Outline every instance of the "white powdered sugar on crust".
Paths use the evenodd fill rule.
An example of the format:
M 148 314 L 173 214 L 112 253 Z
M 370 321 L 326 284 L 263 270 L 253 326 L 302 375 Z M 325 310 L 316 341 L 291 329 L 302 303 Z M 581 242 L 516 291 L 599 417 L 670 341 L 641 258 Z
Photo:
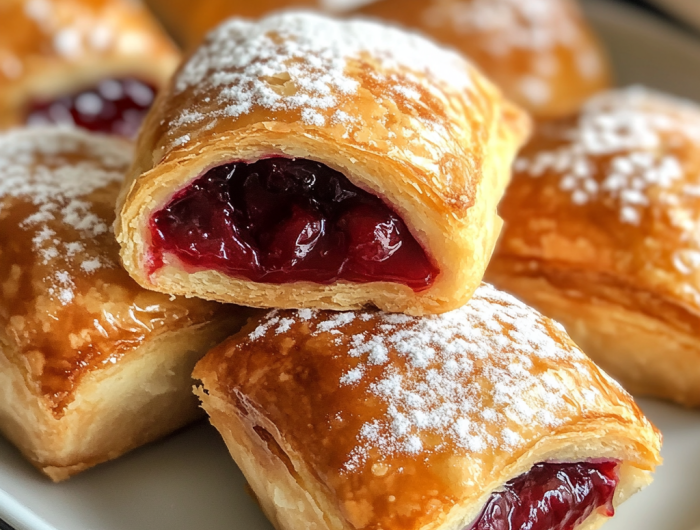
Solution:
M 580 29 L 578 16 L 570 14 L 575 8 L 566 1 L 558 0 L 461 0 L 448 2 L 433 0 L 426 3 L 422 18 L 427 27 L 437 30 L 447 27 L 465 39 L 474 39 L 474 44 L 496 61 L 501 61 L 510 54 L 524 51 L 533 55 L 528 66 L 516 87 L 523 96 L 534 105 L 545 105 L 552 97 L 547 79 L 558 75 L 562 67 L 558 53 L 559 48 L 566 48 L 574 57 L 575 64 L 580 74 L 585 78 L 592 78 L 600 74 L 604 67 L 598 54 L 588 45 L 582 47 L 581 42 L 587 42 L 589 38 Z
M 516 451 L 526 446 L 532 433 L 543 430 L 548 432 L 588 407 L 594 408 L 601 397 L 598 387 L 600 375 L 593 374 L 590 361 L 567 339 L 562 328 L 514 298 L 487 285 L 482 285 L 467 306 L 447 314 L 421 317 L 375 312 L 351 312 L 334 314 L 324 321 L 316 311 L 302 319 L 301 313 L 286 313 L 284 318 L 276 311 L 271 312 L 249 336 L 252 341 L 272 333 L 284 333 L 290 328 L 290 321 L 307 324 L 312 335 L 339 332 L 334 341 L 347 358 L 348 368 L 338 382 L 339 387 L 363 385 L 367 392 L 385 403 L 386 412 L 365 421 L 358 434 L 356 445 L 344 464 L 345 472 L 352 472 L 372 459 L 403 455 L 418 457 L 454 446 L 458 451 L 476 453 L 503 448 Z M 371 332 L 354 333 L 345 327 L 365 322 Z M 542 368 L 556 364 L 560 369 Z M 568 380 L 575 375 L 576 385 Z
M 94 9 L 76 2 L 67 2 L 63 3 L 58 0 L 25 0 L 17 2 L 15 9 L 22 9 L 24 16 L 35 24 L 38 33 L 45 44 L 43 53 L 49 52 L 67 60 L 76 60 L 87 53 L 99 52 L 122 42 L 129 36 L 130 32 L 119 35 L 114 31 L 113 22 L 100 13 L 96 16 Z M 16 39 L 10 42 L 10 49 L 0 49 L 0 74 L 9 79 L 17 79 L 24 70 L 25 54 L 30 60 L 33 54 L 15 52 L 11 47 L 15 42 L 21 47 L 27 36 L 18 34 Z
M 494 38 L 485 40 L 483 44 L 486 50 L 495 56 L 502 56 L 516 49 L 546 52 L 559 45 L 569 45 L 575 42 L 577 31 L 571 19 L 560 17 L 562 0 L 464 0 L 451 2 L 448 9 L 438 1 L 430 2 L 423 15 L 425 21 L 428 26 L 440 26 L 450 23 L 455 31 L 466 35 L 477 32 L 481 33 L 494 32 Z
M 673 152 L 691 143 L 700 145 L 700 109 L 690 103 L 652 92 L 640 87 L 632 87 L 627 89 L 605 93 L 590 100 L 584 108 L 578 120 L 570 127 L 554 129 L 553 139 L 559 143 L 557 147 L 521 157 L 514 165 L 517 172 L 536 178 L 550 172 L 561 175 L 559 189 L 570 193 L 572 203 L 579 206 L 598 201 L 617 209 L 621 223 L 639 225 L 644 211 L 650 204 L 650 193 L 654 191 L 659 201 L 678 202 L 669 192 L 683 176 L 682 162 Z
M 114 266 L 113 259 L 92 243 L 93 239 L 108 233 L 111 229 L 106 220 L 95 212 L 87 196 L 110 183 L 120 182 L 131 161 L 132 147 L 125 141 L 65 128 L 32 128 L 7 132 L 0 135 L 0 217 L 5 210 L 10 211 L 18 201 L 31 204 L 30 214 L 22 220 L 19 229 L 33 235 L 30 243 L 39 265 L 52 272 L 45 279 L 48 294 L 64 305 L 72 302 L 75 274 L 88 275 L 105 266 Z
M 218 117 L 238 117 L 249 113 L 255 108 L 265 108 L 273 111 L 298 110 L 303 121 L 310 125 L 323 126 L 328 119 L 324 113 L 338 106 L 340 98 L 358 93 L 359 82 L 347 74 L 346 69 L 350 60 L 370 60 L 381 67 L 374 74 L 376 81 L 390 85 L 387 93 L 396 92 L 405 93 L 410 87 L 403 86 L 395 73 L 399 71 L 427 74 L 434 83 L 444 83 L 459 89 L 471 87 L 470 70 L 465 60 L 455 53 L 441 48 L 419 36 L 373 22 L 358 20 L 341 21 L 308 12 L 281 12 L 256 22 L 232 18 L 210 33 L 204 43 L 187 62 L 175 80 L 175 92 L 180 93 L 191 89 L 194 99 L 214 90 L 220 109 L 206 114 L 188 109 L 180 113 L 170 126 L 175 129 L 184 124 L 201 125 Z M 171 140 L 171 148 L 187 144 L 191 139 L 179 134 Z M 345 123 L 347 115 L 340 114 L 332 119 L 336 123 Z

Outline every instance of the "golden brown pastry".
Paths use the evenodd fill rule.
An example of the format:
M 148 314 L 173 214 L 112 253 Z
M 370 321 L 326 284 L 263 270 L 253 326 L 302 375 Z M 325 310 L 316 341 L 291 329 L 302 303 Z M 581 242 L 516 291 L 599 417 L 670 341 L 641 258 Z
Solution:
M 507 222 L 501 243 L 487 274 L 490 280 L 564 324 L 575 342 L 601 366 L 634 393 L 670 399 L 689 406 L 700 406 L 700 107 L 637 87 L 605 94 L 592 99 L 576 118 L 543 124 L 515 166 L 515 177 L 499 210 Z
M 144 7 L 132 0 L 0 0 L 0 128 L 26 124 L 75 124 L 94 131 L 113 133 L 129 137 L 134 136 L 154 97 L 154 92 L 166 83 L 179 62 L 179 53 Z
M 511 160 L 530 127 L 526 115 L 502 98 L 500 92 L 459 56 L 412 34 L 364 21 L 342 22 L 309 13 L 288 12 L 254 23 L 235 18 L 215 30 L 175 76 L 171 85 L 158 99 L 138 139 L 136 159 L 120 200 L 116 230 L 124 266 L 142 286 L 163 292 L 261 307 L 349 309 L 372 303 L 383 309 L 417 314 L 443 312 L 463 305 L 478 286 L 501 227 L 495 208 L 509 179 Z
M 319 530 L 483 530 L 497 528 L 527 528 L 531 530 L 594 529 L 604 522 L 619 504 L 648 483 L 659 458 L 660 435 L 643 416 L 629 395 L 585 356 L 558 325 L 505 293 L 483 284 L 466 307 L 441 315 L 420 318 L 376 312 L 273 311 L 251 321 L 241 332 L 208 354 L 195 368 L 194 377 L 203 381 L 197 392 L 215 427 L 219 430 L 270 520 L 278 530 L 313 528 Z
M 132 156 L 132 147 L 122 140 L 66 129 L 34 129 L 0 133 L 0 430 L 37 467 L 56 482 L 173 431 L 200 416 L 192 395 L 190 373 L 196 361 L 213 345 L 238 329 L 247 313 L 234 306 L 225 308 L 214 303 L 170 297 L 141 289 L 118 264 L 118 247 L 110 230 L 118 188 Z
M 360 9 L 356 13 L 384 19 L 417 29 L 439 42 L 453 47 L 468 56 L 514 100 L 540 119 L 571 115 L 593 94 L 610 86 L 610 70 L 607 59 L 596 37 L 584 18 L 575 0 L 380 0 Z

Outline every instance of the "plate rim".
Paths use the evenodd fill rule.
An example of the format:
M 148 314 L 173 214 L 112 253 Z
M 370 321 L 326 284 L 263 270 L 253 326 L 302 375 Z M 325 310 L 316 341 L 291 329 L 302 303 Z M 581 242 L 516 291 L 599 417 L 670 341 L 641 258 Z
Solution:
M 8 524 L 16 530 L 58 530 L 54 526 L 50 524 L 29 508 L 16 499 L 9 493 L 3 489 L 0 489 L 0 517 Z

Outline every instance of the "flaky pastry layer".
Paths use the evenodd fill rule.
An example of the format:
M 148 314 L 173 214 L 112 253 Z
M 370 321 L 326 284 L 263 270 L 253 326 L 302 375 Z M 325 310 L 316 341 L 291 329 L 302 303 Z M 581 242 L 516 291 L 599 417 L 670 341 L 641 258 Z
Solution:
M 57 415 L 47 401 L 40 396 L 21 368 L 14 361 L 18 354 L 3 344 L 0 348 L 0 432 L 16 445 L 31 463 L 55 482 L 63 481 L 78 473 L 167 435 L 199 418 L 201 413 L 191 391 L 191 370 L 206 351 L 237 330 L 243 322 L 241 317 L 231 315 L 228 319 L 220 318 L 212 322 L 165 333 L 128 352 L 117 362 L 92 371 L 82 379 L 75 389 L 70 404 Z
M 385 310 L 420 314 L 444 312 L 464 304 L 479 284 L 502 224 L 494 209 L 509 179 L 511 158 L 529 131 L 529 121 L 522 112 L 502 98 L 497 89 L 463 59 L 416 36 L 366 22 L 340 22 L 315 15 L 291 12 L 266 18 L 257 23 L 234 19 L 215 30 L 179 71 L 170 87 L 159 96 L 138 140 L 136 159 L 122 193 L 115 228 L 124 266 L 140 285 L 163 292 L 263 307 L 350 309 L 372 303 Z M 418 293 L 403 285 L 382 282 L 322 285 L 308 282 L 278 285 L 250 282 L 209 270 L 186 272 L 173 258 L 162 268 L 151 273 L 149 221 L 175 194 L 211 168 L 230 162 L 251 162 L 274 156 L 309 159 L 322 163 L 346 176 L 353 184 L 382 198 L 402 219 L 440 273 L 430 287 Z
M 15 130 L 0 134 L 0 429 L 36 466 L 57 481 L 179 428 L 196 416 L 196 405 L 191 398 L 189 374 L 195 362 L 213 345 L 238 329 L 247 313 L 238 307 L 224 307 L 211 302 L 171 297 L 141 289 L 118 264 L 118 246 L 109 228 L 114 219 L 114 205 L 121 180 L 132 156 L 132 145 L 121 139 L 61 128 Z
M 507 224 L 486 278 L 565 324 L 572 338 L 612 374 L 635 392 L 667 398 L 686 405 L 700 405 L 697 385 L 700 375 L 698 332 L 700 321 L 700 109 L 693 104 L 639 88 L 632 88 L 592 98 L 580 115 L 572 119 L 543 123 L 516 163 L 514 179 L 499 209 Z
M 466 307 L 443 315 L 418 318 L 374 312 L 274 311 L 251 321 L 241 332 L 208 354 L 197 366 L 193 376 L 203 382 L 197 394 L 250 483 L 268 517 L 278 529 L 420 529 L 463 530 L 475 520 L 491 493 L 540 462 L 584 462 L 601 459 L 619 460 L 620 483 L 613 502 L 617 505 L 649 482 L 659 459 L 660 435 L 643 416 L 629 395 L 585 356 L 558 325 L 513 298 L 488 286 L 482 286 Z M 606 518 L 596 512 L 578 528 L 597 528 Z
M 129 0 L 49 0 L 38 2 L 27 0 L 5 0 L 0 5 L 0 112 L 0 129 L 24 124 L 28 105 L 36 101 L 49 101 L 93 86 L 105 79 L 133 77 L 159 88 L 165 85 L 180 61 L 179 53 L 155 20 L 143 6 Z

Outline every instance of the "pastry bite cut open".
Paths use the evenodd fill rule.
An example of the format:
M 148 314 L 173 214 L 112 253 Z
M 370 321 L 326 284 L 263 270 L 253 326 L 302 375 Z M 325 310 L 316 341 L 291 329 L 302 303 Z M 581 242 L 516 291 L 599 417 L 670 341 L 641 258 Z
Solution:
M 214 426 L 219 430 L 270 520 L 278 530 L 305 528 L 388 530 L 528 528 L 534 530 L 573 530 L 598 528 L 625 499 L 649 483 L 659 459 L 660 436 L 625 391 L 589 360 L 568 337 L 562 327 L 510 296 L 484 284 L 464 308 L 436 316 L 416 317 L 372 311 L 332 312 L 315 310 L 273 311 L 251 320 L 241 332 L 210 352 L 197 364 L 193 376 L 202 382 L 197 392 Z
M 700 406 L 700 109 L 697 105 L 637 87 L 602 94 L 590 100 L 577 117 L 542 124 L 515 164 L 514 180 L 499 209 L 507 224 L 500 244 L 486 278 L 561 322 L 582 349 L 633 393 L 666 398 L 688 406 Z
M 212 32 L 186 62 L 157 101 L 138 139 L 136 158 L 120 200 L 116 230 L 124 266 L 141 285 L 162 292 L 261 307 L 349 309 L 372 303 L 383 309 L 418 314 L 443 312 L 464 304 L 478 285 L 501 227 L 495 208 L 509 179 L 511 160 L 529 132 L 529 119 L 464 59 L 415 35 L 364 21 L 339 21 L 310 13 L 286 12 L 253 22 L 233 18 Z
M 0 430 L 41 472 L 58 481 L 164 435 L 201 416 L 192 393 L 191 370 L 206 351 L 239 328 L 248 314 L 244 309 L 198 300 L 187 300 L 147 291 L 138 286 L 118 264 L 118 246 L 110 229 L 119 186 L 132 157 L 132 145 L 115 137 L 93 135 L 74 129 L 39 128 L 0 133 Z
M 0 4 L 0 128 L 24 125 L 45 125 L 50 124 L 73 125 L 93 131 L 134 137 L 158 90 L 166 83 L 179 63 L 179 53 L 143 5 L 129 0 L 3 0 Z
M 395 22 L 407 27 L 417 29 L 439 42 L 457 49 L 472 60 L 495 82 L 503 89 L 507 96 L 539 118 L 551 118 L 573 114 L 592 95 L 611 86 L 611 71 L 606 54 L 583 14 L 576 0 L 379 0 L 359 9 L 354 13 Z

